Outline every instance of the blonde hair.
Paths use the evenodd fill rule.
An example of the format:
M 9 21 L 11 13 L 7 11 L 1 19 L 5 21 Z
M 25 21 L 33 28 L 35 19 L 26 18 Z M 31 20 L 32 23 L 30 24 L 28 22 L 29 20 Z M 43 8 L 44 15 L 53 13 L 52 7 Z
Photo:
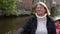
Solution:
M 41 2 L 37 2 L 32 9 L 33 10 L 35 11 L 37 5 L 41 5 L 46 9 L 46 13 L 49 15 L 51 15 L 49 10 L 45 3 Z

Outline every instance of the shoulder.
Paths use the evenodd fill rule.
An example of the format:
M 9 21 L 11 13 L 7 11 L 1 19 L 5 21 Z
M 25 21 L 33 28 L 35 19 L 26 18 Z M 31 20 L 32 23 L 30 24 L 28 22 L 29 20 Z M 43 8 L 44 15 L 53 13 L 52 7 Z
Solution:
M 32 19 L 36 19 L 37 18 L 36 15 L 32 15 L 28 18 L 31 20 Z
M 47 19 L 51 20 L 49 21 L 54 21 L 53 18 L 54 17 L 48 16 L 47 15 Z
M 48 18 L 50 26 L 54 27 L 55 26 L 53 18 L 54 17 L 48 16 Z
M 47 18 L 48 22 L 51 26 L 55 24 L 54 23 L 53 17 L 49 16 Z

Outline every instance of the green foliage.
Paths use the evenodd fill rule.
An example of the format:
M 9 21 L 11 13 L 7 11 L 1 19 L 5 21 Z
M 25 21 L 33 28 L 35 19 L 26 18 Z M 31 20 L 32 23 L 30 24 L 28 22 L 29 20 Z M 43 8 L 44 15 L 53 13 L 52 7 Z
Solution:
M 51 16 L 53 16 L 53 17 L 57 15 L 57 11 L 56 6 L 52 6 L 51 9 Z
M 0 10 L 4 11 L 3 12 L 3 16 L 4 14 L 8 16 L 11 14 L 12 14 L 12 12 L 16 10 L 16 0 L 0 0 Z

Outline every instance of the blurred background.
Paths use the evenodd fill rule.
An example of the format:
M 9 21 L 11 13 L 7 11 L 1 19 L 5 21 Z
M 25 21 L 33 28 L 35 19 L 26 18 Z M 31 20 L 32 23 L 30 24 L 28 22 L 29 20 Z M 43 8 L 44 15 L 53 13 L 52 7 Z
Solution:
M 33 5 L 37 2 L 40 2 L 41 1 L 45 3 L 48 7 L 50 10 L 52 18 L 53 17 L 57 15 L 60 15 L 60 0 L 0 0 L 0 34 L 13 34 L 13 32 L 14 32 L 25 24 L 29 17 L 30 16 L 33 14 L 33 11 L 30 11 L 34 8 L 31 8 L 35 6 Z

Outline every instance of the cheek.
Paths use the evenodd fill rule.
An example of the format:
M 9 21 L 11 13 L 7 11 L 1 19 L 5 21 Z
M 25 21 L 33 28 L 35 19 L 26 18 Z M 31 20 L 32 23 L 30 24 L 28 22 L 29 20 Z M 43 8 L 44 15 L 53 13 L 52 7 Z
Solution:
M 56 24 L 55 22 L 55 26 L 58 26 L 57 22 Z
M 60 23 L 55 23 L 57 25 Z
M 46 10 L 45 9 L 42 10 L 45 14 Z
M 54 24 L 57 25 L 57 23 Z

